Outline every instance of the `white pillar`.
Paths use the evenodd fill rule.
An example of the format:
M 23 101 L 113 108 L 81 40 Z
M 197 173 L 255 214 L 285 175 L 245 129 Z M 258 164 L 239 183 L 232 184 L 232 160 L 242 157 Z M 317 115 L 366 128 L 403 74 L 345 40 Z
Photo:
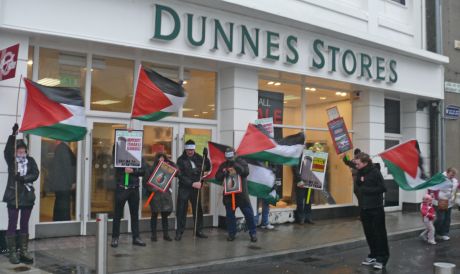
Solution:
M 401 127 L 402 131 L 402 142 L 412 139 L 416 139 L 419 144 L 423 160 L 423 164 L 426 175 L 429 176 L 430 166 L 430 132 L 429 111 L 428 107 L 423 108 L 423 110 L 417 110 L 417 102 L 416 98 L 412 97 L 410 98 L 406 98 L 401 101 L 402 117 L 402 123 Z M 402 191 L 402 201 L 408 203 L 420 203 L 426 190 L 420 190 L 418 191 Z
M 16 104 L 18 93 L 18 88 L 20 76 L 27 77 L 27 67 L 28 55 L 29 39 L 27 36 L 23 35 L 8 33 L 4 31 L 0 30 L 0 50 L 14 45 L 18 43 L 20 44 L 16 72 L 16 77 L 11 79 L 0 81 L 0 92 L 1 96 L 0 105 L 0 132 L 0 151 L 3 152 L 8 136 L 12 133 L 11 129 L 15 121 L 16 108 Z M 0 187 L 0 195 L 3 195 L 5 189 L 8 175 L 6 163 L 3 159 L 0 162 Z M 5 221 L 0 222 L 0 230 L 7 230 L 7 211 L 5 203 L 0 203 L 0 219 Z M 35 223 L 38 219 L 34 217 L 39 208 L 38 206 L 35 206 L 31 217 L 29 231 L 33 238 Z M 21 93 L 19 107 L 19 115 L 21 115 L 21 109 L 23 104 L 24 92 L 24 85 L 22 81 Z M 18 122 L 20 125 L 21 119 L 19 116 Z
M 220 113 L 219 117 L 220 131 L 220 143 L 227 145 L 232 146 L 236 149 L 240 142 L 246 130 L 248 123 L 252 123 L 257 119 L 258 115 L 257 111 L 258 107 L 258 77 L 257 70 L 248 68 L 232 67 L 228 67 L 220 70 L 219 76 L 220 86 Z M 222 201 L 222 190 L 220 187 L 217 194 L 218 203 Z M 219 216 L 225 216 L 225 208 L 220 205 Z M 256 199 L 251 196 L 251 203 L 254 209 L 256 208 Z M 237 216 L 242 217 L 241 213 L 237 210 Z

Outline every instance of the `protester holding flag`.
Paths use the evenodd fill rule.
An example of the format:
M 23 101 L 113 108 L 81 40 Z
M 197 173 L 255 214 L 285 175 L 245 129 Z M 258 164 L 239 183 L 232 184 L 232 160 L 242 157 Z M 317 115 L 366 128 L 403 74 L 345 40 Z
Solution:
M 16 136 L 18 132 L 18 124 L 15 124 L 12 129 L 13 131 L 7 141 L 4 151 L 4 155 L 8 168 L 8 179 L 7 184 L 3 198 L 3 202 L 7 203 L 8 213 L 8 226 L 6 234 L 6 238 L 9 252 L 9 260 L 11 264 L 28 263 L 33 263 L 34 259 L 28 252 L 28 242 L 29 236 L 28 231 L 29 223 L 29 219 L 34 205 L 35 197 L 33 182 L 37 180 L 39 173 L 37 165 L 34 159 L 27 155 L 27 147 L 23 140 L 16 140 Z M 19 213 L 21 212 L 19 236 L 19 259 L 17 255 L 16 231 Z
M 185 229 L 188 206 L 188 202 L 191 201 L 194 221 L 196 218 L 196 236 L 200 238 L 208 238 L 202 231 L 203 223 L 203 213 L 201 203 L 201 198 L 198 194 L 202 186 L 201 179 L 202 171 L 209 171 L 210 167 L 210 163 L 207 158 L 203 160 L 203 157 L 195 152 L 196 146 L 194 140 L 187 140 L 183 154 L 178 158 L 177 163 L 179 170 L 179 186 L 176 211 L 177 217 L 177 227 L 175 239 L 176 241 L 180 241 Z
M 118 248 L 120 231 L 120 222 L 123 215 L 123 210 L 126 203 L 128 201 L 131 221 L 132 240 L 133 245 L 142 246 L 147 245 L 141 240 L 139 232 L 139 204 L 140 200 L 139 185 L 139 177 L 144 176 L 145 172 L 145 167 L 139 168 L 134 168 L 126 167 L 124 168 L 115 168 L 115 180 L 116 184 L 115 197 L 115 205 L 113 223 L 111 247 Z M 130 174 L 129 175 L 126 182 L 126 174 Z
M 358 170 L 356 184 L 358 196 L 358 201 L 360 209 L 360 216 L 366 239 L 370 250 L 370 255 L 361 263 L 364 265 L 371 265 L 376 269 L 382 269 L 386 264 L 389 258 L 389 252 L 385 220 L 385 214 L 383 206 L 383 194 L 386 190 L 383 177 L 378 168 L 372 162 L 368 154 L 360 153 L 355 160 L 356 167 Z
M 226 216 L 228 235 L 227 240 L 232 242 L 235 238 L 237 233 L 235 211 L 236 207 L 239 207 L 245 218 L 248 228 L 251 242 L 257 242 L 256 231 L 256 227 L 254 219 L 254 213 L 249 200 L 248 192 L 247 177 L 249 174 L 249 168 L 247 163 L 242 158 L 236 157 L 235 152 L 232 148 L 228 148 L 225 153 L 226 161 L 219 166 L 216 175 L 216 180 L 219 182 L 223 182 L 226 176 L 231 176 L 238 175 L 241 179 L 241 184 L 242 192 L 229 195 L 223 195 L 223 200 L 226 210 Z
M 435 231 L 437 239 L 446 241 L 450 239 L 449 234 L 451 219 L 451 213 L 454 202 L 455 194 L 457 190 L 458 186 L 458 182 L 455 177 L 458 172 L 456 168 L 450 167 L 442 174 L 445 176 L 445 180 L 443 183 L 433 186 L 428 189 L 428 193 L 433 195 L 434 197 L 433 203 L 435 207 L 436 215 L 436 219 L 434 223 Z
M 153 167 L 147 168 L 145 176 L 143 178 L 144 183 L 144 187 L 146 187 L 148 196 L 153 192 L 155 193 L 151 201 L 150 200 L 151 218 L 150 226 L 151 228 L 151 241 L 157 241 L 157 222 L 158 214 L 161 214 L 163 234 L 163 239 L 167 241 L 173 241 L 170 237 L 168 232 L 169 228 L 168 223 L 168 217 L 173 210 L 172 191 L 170 184 L 167 188 L 165 192 L 160 191 L 146 184 L 150 177 L 153 172 L 160 162 L 160 161 L 164 161 L 170 165 L 176 167 L 175 163 L 173 163 L 164 153 L 160 153 L 155 156 Z

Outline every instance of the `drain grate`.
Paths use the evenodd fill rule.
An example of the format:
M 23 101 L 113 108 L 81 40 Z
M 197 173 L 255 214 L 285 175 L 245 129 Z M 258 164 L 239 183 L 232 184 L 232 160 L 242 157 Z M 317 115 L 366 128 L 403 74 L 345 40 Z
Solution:
M 19 266 L 12 269 L 15 272 L 25 272 L 31 270 L 31 268 L 26 266 Z
M 305 258 L 304 258 L 297 260 L 305 263 L 310 263 L 320 261 L 321 259 L 313 257 L 307 257 Z

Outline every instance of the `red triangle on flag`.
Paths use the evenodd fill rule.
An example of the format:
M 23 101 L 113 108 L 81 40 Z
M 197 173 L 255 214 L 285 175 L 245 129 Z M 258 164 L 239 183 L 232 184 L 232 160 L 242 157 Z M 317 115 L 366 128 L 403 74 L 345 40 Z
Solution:
M 209 174 L 203 179 L 208 180 L 214 179 L 218 169 L 222 163 L 226 162 L 225 153 L 226 148 L 230 148 L 227 146 L 212 142 L 208 142 L 209 156 L 209 158 L 211 162 L 211 169 Z
M 136 117 L 143 116 L 158 112 L 167 107 L 172 105 L 172 103 L 167 96 L 163 93 L 161 89 L 151 81 L 146 73 L 142 67 L 140 69 L 139 76 L 134 101 L 132 112 L 132 117 Z
M 264 151 L 276 147 L 276 144 L 266 135 L 262 132 L 255 126 L 253 124 L 249 124 L 247 128 L 246 132 L 236 152 L 240 156 L 252 154 Z
M 28 79 L 24 79 L 27 92 L 26 104 L 20 131 L 25 131 L 34 129 L 39 127 L 50 126 L 58 123 L 69 118 L 73 115 L 69 110 L 60 104 L 56 102 L 51 100 L 45 95 Z
M 378 155 L 384 159 L 390 161 L 397 166 L 407 173 L 414 179 L 417 175 L 420 154 L 417 148 L 417 140 L 411 140 L 396 146 Z

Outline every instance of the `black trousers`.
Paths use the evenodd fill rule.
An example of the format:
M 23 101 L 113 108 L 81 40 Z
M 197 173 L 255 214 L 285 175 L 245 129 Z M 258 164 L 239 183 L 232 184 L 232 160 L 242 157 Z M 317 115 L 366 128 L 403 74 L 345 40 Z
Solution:
M 302 223 L 303 222 L 308 220 L 311 221 L 311 200 L 313 193 L 311 193 L 310 198 L 310 200 L 308 204 L 306 202 L 308 190 L 307 188 L 303 188 L 297 187 L 295 188 L 296 194 L 296 205 L 297 203 L 296 212 L 296 217 L 297 221 Z
M 383 206 L 378 208 L 366 209 L 361 209 L 360 215 L 365 235 L 370 251 L 368 257 L 372 258 L 376 258 L 377 261 L 385 265 L 389 258 L 389 251 L 385 221 L 385 215 Z
M 183 234 L 186 224 L 186 220 L 188 208 L 188 202 L 190 201 L 192 208 L 194 222 L 197 217 L 197 227 L 196 231 L 197 233 L 201 232 L 203 225 L 203 212 L 201 204 L 201 198 L 202 192 L 200 195 L 198 202 L 198 212 L 196 212 L 197 204 L 197 200 L 198 190 L 193 188 L 194 189 L 189 189 L 179 188 L 177 203 L 176 211 L 177 219 L 177 227 L 176 234 Z
M 139 237 L 139 208 L 140 196 L 138 187 L 134 188 L 130 188 L 126 189 L 118 187 L 115 192 L 115 206 L 113 222 L 112 238 L 118 238 L 120 234 L 120 222 L 123 215 L 123 210 L 126 202 L 128 202 L 131 220 L 131 225 L 132 237 L 135 238 Z
M 73 191 L 70 190 L 66 191 L 56 191 L 55 194 L 55 198 L 53 212 L 53 221 L 66 221 L 71 220 L 71 208 L 72 192 Z
M 161 212 L 162 226 L 164 236 L 168 234 L 169 225 L 168 227 L 168 216 L 172 213 L 170 212 Z M 151 231 L 152 235 L 156 235 L 157 229 L 157 224 L 158 212 L 152 212 L 151 215 L 151 223 L 150 221 Z

